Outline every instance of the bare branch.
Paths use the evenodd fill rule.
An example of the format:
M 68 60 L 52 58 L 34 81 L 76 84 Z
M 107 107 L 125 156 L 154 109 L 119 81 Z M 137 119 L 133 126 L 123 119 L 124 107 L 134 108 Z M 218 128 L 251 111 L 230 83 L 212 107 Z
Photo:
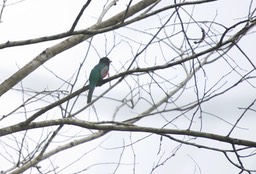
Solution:
M 83 6 L 75 20 L 69 32 L 72 33 L 74 30 L 76 26 L 84 11 L 89 5 L 91 1 L 92 0 L 87 0 L 87 1 Z

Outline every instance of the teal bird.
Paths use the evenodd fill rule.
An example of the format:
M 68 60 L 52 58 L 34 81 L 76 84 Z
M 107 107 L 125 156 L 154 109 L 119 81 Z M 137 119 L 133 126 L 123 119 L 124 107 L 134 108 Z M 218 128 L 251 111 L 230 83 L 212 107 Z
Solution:
M 92 95 L 95 88 L 103 79 L 105 77 L 108 75 L 109 67 L 111 60 L 107 57 L 102 57 L 99 62 L 91 71 L 89 78 L 89 90 L 87 99 L 87 103 L 90 103 L 92 99 Z

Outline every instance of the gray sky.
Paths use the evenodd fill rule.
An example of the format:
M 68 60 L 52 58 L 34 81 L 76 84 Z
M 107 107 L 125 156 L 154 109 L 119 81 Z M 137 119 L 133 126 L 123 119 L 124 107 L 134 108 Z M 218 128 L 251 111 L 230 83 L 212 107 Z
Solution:
M 90 143 L 84 144 L 55 156 L 51 160 L 58 166 L 67 166 L 80 157 L 84 162 L 82 167 L 80 162 L 66 168 L 62 173 L 71 173 L 75 169 L 79 170 L 97 163 L 110 163 L 105 165 L 91 167 L 88 173 L 112 173 L 122 153 L 122 162 L 117 173 L 133 173 L 134 151 L 136 155 L 136 173 L 149 173 L 154 164 L 158 161 L 162 161 L 173 153 L 178 144 L 167 139 L 163 139 L 161 151 L 158 155 L 160 136 L 153 135 L 124 149 L 122 146 L 138 140 L 149 135 L 141 133 L 125 133 L 115 132 Z M 66 31 L 70 28 L 84 1 L 80 0 L 72 1 L 68 0 L 42 1 L 26 0 L 20 3 L 6 7 L 0 26 L 0 42 L 19 40 L 55 34 Z M 127 36 L 141 43 L 147 43 L 150 36 L 128 29 L 115 30 L 117 38 L 113 38 L 113 32 L 93 37 L 93 46 L 82 69 L 76 89 L 80 88 L 85 83 L 91 69 L 98 61 L 100 57 L 104 56 L 110 51 L 115 39 L 121 43 L 108 55 L 113 61 L 110 71 L 110 75 L 116 74 L 115 70 L 120 69 L 125 62 L 133 57 L 134 52 L 140 49 L 139 45 L 131 41 L 133 49 L 125 42 L 121 42 L 123 38 L 119 35 Z M 157 173 L 188 174 L 205 173 L 209 174 L 222 173 L 239 173 L 237 169 L 229 163 L 223 154 L 183 145 L 170 160 L 154 172 Z M 249 85 L 243 84 L 225 94 L 224 98 L 218 98 L 210 101 L 207 105 L 203 105 L 205 111 L 214 114 L 227 121 L 225 122 L 209 114 L 204 115 L 203 130 L 215 133 L 227 134 L 231 127 L 227 122 L 234 123 L 243 111 L 238 107 L 246 107 L 256 98 L 255 90 Z M 51 70 L 64 80 L 71 78 L 84 58 L 88 47 L 88 40 L 58 55 L 44 65 L 48 68 L 41 67 L 24 79 L 23 86 L 40 91 L 47 89 L 52 90 L 57 89 L 63 82 L 50 73 L 47 69 Z M 249 0 L 242 1 L 236 0 L 226 0 L 195 6 L 193 18 L 197 20 L 212 20 L 230 26 L 248 15 Z M 31 60 L 46 48 L 60 42 L 61 40 L 0 50 L 0 67 L 2 71 L 0 75 L 0 81 L 3 81 Z M 255 113 L 251 112 L 238 124 L 241 129 L 235 130 L 233 136 L 256 141 L 255 132 Z M 85 12 L 78 25 L 78 29 L 84 29 L 94 24 L 97 20 L 105 1 L 95 0 Z M 22 95 L 14 91 L 10 91 L 0 98 L 1 116 L 11 111 L 22 103 Z M 216 64 L 207 66 L 207 84 L 214 84 L 226 73 L 230 71 L 229 66 L 221 59 L 216 68 Z M 103 99 L 96 104 L 97 113 L 101 121 L 111 120 L 118 102 L 113 101 L 107 102 Z M 119 120 L 125 120 L 147 109 L 149 105 L 143 102 L 133 109 L 126 107 L 121 109 L 115 118 Z M 256 38 L 253 33 L 243 38 L 239 46 L 246 51 L 249 57 L 254 58 L 255 46 L 254 42 Z M 69 136 L 76 134 L 80 137 L 88 132 L 79 128 L 62 130 L 63 135 L 56 139 L 51 148 L 57 147 L 62 141 L 67 140 Z M 144 22 L 133 24 L 132 28 L 154 30 L 159 24 L 158 17 L 154 17 Z M 228 55 L 245 70 L 238 69 L 242 72 L 250 69 L 249 65 L 235 48 Z M 145 57 L 151 57 L 146 61 L 140 59 L 144 66 L 151 66 L 154 58 L 160 55 L 159 48 L 154 47 L 149 49 Z M 127 94 L 128 89 L 125 84 L 109 92 L 106 96 L 118 99 Z M 161 126 L 166 122 L 160 116 L 150 118 L 138 123 L 145 126 Z M 88 109 L 77 117 L 81 119 L 97 120 L 92 109 Z M 22 120 L 17 113 L 14 119 L 10 118 L 0 122 L 0 128 Z M 176 121 L 176 127 L 185 129 L 190 121 L 184 118 Z M 108 12 L 107 18 L 117 13 L 128 1 L 121 5 L 115 6 Z M 151 94 L 160 99 L 165 94 L 155 87 Z M 179 104 L 194 97 L 189 91 L 182 96 Z M 96 89 L 95 94 L 99 95 L 108 88 L 109 83 Z M 85 95 L 78 102 L 74 109 L 82 108 L 85 104 Z M 179 81 L 183 73 L 171 74 L 169 78 Z M 45 117 L 59 117 L 59 112 L 57 108 Z M 223 79 L 222 83 L 231 83 L 239 78 L 234 74 L 232 79 Z M 252 169 L 255 165 L 255 158 L 248 161 L 247 167 Z M 190 34 L 200 38 L 200 29 L 199 32 L 195 31 Z M 38 134 L 31 133 L 30 137 L 37 138 Z M 170 50 L 166 50 L 165 54 L 174 55 Z M 199 120 L 194 126 L 196 130 L 200 125 Z M 86 154 L 97 145 L 101 145 L 94 150 Z M 42 164 L 49 164 L 49 160 L 45 160 Z M 8 161 L 3 161 L 3 165 L 9 165 Z M 198 142 L 209 143 L 208 141 L 198 140 Z M 165 62 L 161 58 L 158 63 Z M 173 73 L 180 70 L 172 69 Z M 33 109 L 34 105 L 31 105 L 29 109 Z M 255 65 L 256 59 L 252 59 Z M 40 102 L 45 106 L 46 102 Z M 170 117 L 167 112 L 166 117 Z M 160 16 L 165 19 L 164 15 Z

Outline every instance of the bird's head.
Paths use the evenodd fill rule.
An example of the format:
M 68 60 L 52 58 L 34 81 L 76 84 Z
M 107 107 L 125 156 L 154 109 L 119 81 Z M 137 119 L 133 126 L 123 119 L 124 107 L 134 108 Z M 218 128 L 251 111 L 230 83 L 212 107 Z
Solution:
M 108 57 L 104 57 L 100 59 L 99 63 L 110 64 L 112 62 Z

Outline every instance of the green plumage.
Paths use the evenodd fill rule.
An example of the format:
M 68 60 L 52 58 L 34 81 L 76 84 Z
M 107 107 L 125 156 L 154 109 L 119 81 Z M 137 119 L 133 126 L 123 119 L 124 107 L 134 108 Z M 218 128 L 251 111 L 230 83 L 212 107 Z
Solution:
M 99 82 L 103 80 L 104 77 L 108 74 L 109 66 L 109 65 L 111 61 L 106 57 L 102 58 L 101 58 L 99 62 L 91 71 L 89 78 L 89 90 L 88 94 L 87 103 L 90 103 L 92 99 L 92 95 L 95 88 L 98 84 Z

